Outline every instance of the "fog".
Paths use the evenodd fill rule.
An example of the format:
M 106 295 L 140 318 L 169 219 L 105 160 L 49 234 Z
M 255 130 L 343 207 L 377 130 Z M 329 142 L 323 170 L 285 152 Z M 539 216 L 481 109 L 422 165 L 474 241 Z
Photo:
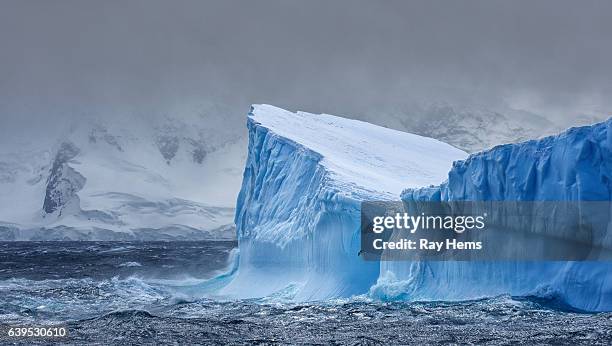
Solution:
M 142 114 L 149 116 L 190 112 L 211 104 L 221 104 L 228 114 L 214 114 L 228 119 L 227 126 L 243 126 L 243 117 L 251 103 L 268 103 L 291 109 L 344 115 L 374 113 L 381 109 L 396 108 L 417 100 L 438 100 L 489 105 L 505 105 L 566 121 L 581 113 L 599 115 L 612 113 L 612 20 L 612 1 L 354 1 L 159 1 L 1 0 L 0 21 L 0 135 L 46 127 L 87 115 L 106 117 Z

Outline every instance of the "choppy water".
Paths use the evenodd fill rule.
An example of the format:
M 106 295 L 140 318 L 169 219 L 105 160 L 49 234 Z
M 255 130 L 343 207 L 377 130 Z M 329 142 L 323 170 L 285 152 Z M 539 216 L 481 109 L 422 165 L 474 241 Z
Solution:
M 224 271 L 235 243 L 231 242 L 125 243 L 58 242 L 50 243 L 0 243 L 0 323 L 6 325 L 60 324 L 68 327 L 69 337 L 64 339 L 15 339 L 0 334 L 0 343 L 44 344 L 55 341 L 67 344 L 241 344 L 264 343 L 350 344 L 429 343 L 550 344 L 612 344 L 612 314 L 586 314 L 569 311 L 550 302 L 524 298 L 500 297 L 484 300 L 456 303 L 427 303 L 371 302 L 367 298 L 299 304 L 267 300 L 219 301 L 195 295 L 193 288 Z

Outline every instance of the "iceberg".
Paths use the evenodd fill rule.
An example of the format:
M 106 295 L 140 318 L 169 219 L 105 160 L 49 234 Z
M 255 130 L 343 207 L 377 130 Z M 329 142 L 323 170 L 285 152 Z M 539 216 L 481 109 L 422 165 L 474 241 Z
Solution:
M 575 201 L 579 204 L 585 201 L 612 201 L 612 119 L 598 124 L 570 129 L 558 135 L 516 144 L 501 145 L 490 150 L 471 155 L 467 160 L 455 162 L 446 182 L 436 187 L 410 188 L 402 192 L 402 200 L 407 201 Z M 381 277 L 371 290 L 371 294 L 387 299 L 438 300 L 460 300 L 507 294 L 519 296 L 535 296 L 553 299 L 567 306 L 584 311 L 612 311 L 612 266 L 607 261 L 501 261 L 492 262 L 381 262 Z M 610 215 L 608 211 L 605 232 L 596 236 L 599 246 L 611 248 Z
M 366 200 L 397 200 L 403 188 L 426 186 L 443 182 L 453 161 L 466 158 L 466 153 L 452 146 L 434 139 L 393 130 L 363 122 L 325 114 L 295 113 L 268 105 L 254 105 L 248 116 L 249 147 L 241 190 L 238 197 L 235 221 L 240 252 L 238 270 L 229 284 L 221 290 L 221 294 L 242 297 L 282 296 L 297 300 L 316 300 L 351 296 L 366 293 L 378 280 L 380 265 L 376 262 L 366 262 L 360 256 L 360 202 Z
M 360 252 L 360 206 L 363 201 L 437 201 L 579 201 L 612 201 L 612 120 L 591 126 L 570 129 L 558 135 L 516 144 L 509 144 L 471 155 L 437 140 L 325 114 L 295 113 L 267 105 L 254 105 L 248 116 L 249 147 L 242 187 L 237 201 L 235 221 L 240 252 L 236 269 L 227 285 L 219 290 L 222 295 L 245 298 L 268 297 L 296 300 L 320 300 L 365 295 L 372 299 L 389 300 L 467 300 L 502 295 L 535 296 L 553 300 L 565 306 L 584 311 L 612 311 L 612 267 L 606 261 L 365 261 Z M 601 246 L 612 247 L 612 238 L 608 229 L 597 240 Z

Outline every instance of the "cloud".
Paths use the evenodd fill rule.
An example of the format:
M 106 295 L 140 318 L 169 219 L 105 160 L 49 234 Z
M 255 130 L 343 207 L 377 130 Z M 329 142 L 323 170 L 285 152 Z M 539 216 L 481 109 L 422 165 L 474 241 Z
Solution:
M 605 1 L 511 1 L 286 1 L 89 1 L 61 0 L 52 2 L 5 0 L 0 15 L 0 115 L 3 128 L 47 123 L 91 113 L 107 116 L 129 112 L 154 113 L 178 112 L 210 100 L 226 104 L 231 110 L 230 119 L 240 122 L 250 103 L 270 103 L 293 109 L 343 114 L 370 111 L 379 107 L 403 105 L 409 99 L 428 98 L 466 98 L 483 103 L 508 103 L 529 109 L 569 117 L 580 110 L 609 112 L 612 108 L 608 95 L 612 93 L 612 23 L 609 19 L 612 3 Z

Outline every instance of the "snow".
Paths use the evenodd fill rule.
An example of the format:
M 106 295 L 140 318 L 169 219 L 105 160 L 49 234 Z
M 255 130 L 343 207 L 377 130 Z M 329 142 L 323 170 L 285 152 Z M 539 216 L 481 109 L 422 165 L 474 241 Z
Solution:
M 222 294 L 243 297 L 265 296 L 272 294 L 289 295 L 296 299 L 321 299 L 362 293 L 375 283 L 379 268 L 376 262 L 364 263 L 358 255 L 359 246 L 360 202 L 366 200 L 397 200 L 401 190 L 407 186 L 419 186 L 442 183 L 454 160 L 463 159 L 467 154 L 449 145 L 436 140 L 380 127 L 363 122 L 324 114 L 295 113 L 267 105 L 254 105 L 248 118 L 249 148 L 241 191 L 238 198 L 235 220 L 240 250 L 239 268 L 231 283 L 222 290 Z
M 269 105 L 254 105 L 250 117 L 258 126 L 265 127 L 278 136 L 291 140 L 322 156 L 321 165 L 326 168 L 332 178 L 338 182 L 353 184 L 355 187 L 385 194 L 389 194 L 395 197 L 406 187 L 419 187 L 441 182 L 446 179 L 449 162 L 465 158 L 465 152 L 434 139 L 372 125 L 368 123 L 325 114 L 314 114 L 303 112 L 291 112 Z
M 67 239 L 81 240 L 116 239 L 120 240 L 137 239 L 192 239 L 233 237 L 232 230 L 235 200 L 238 190 L 246 142 L 234 131 L 223 131 L 207 128 L 205 119 L 196 118 L 189 121 L 171 119 L 134 126 L 134 119 L 102 123 L 84 120 L 68 130 L 45 137 L 45 141 L 33 141 L 27 144 L 6 142 L 0 157 L 0 239 Z M 158 138 L 170 140 L 177 145 L 171 156 L 165 155 Z M 71 148 L 69 158 L 62 160 L 62 151 Z M 55 135 L 55 142 L 47 139 Z

